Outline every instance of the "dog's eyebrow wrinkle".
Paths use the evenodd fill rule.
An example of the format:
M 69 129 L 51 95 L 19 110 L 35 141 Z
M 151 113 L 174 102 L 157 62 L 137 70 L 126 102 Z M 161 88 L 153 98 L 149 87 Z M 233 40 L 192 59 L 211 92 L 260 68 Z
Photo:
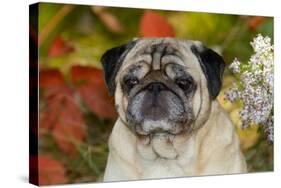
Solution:
M 183 57 L 179 50 L 177 49 L 169 43 L 163 41 L 160 43 L 154 44 L 140 50 L 138 54 L 137 52 L 134 56 L 135 59 L 142 60 L 142 58 L 145 62 L 151 66 L 151 70 L 161 70 L 161 66 L 163 62 L 162 62 L 164 57 L 167 61 L 167 58 L 165 57 L 173 56 L 179 60 L 183 61 L 182 58 Z
M 151 61 L 152 59 L 151 54 L 138 54 L 137 58 L 136 56 L 135 58 L 135 62 L 138 62 L 136 63 L 140 65 L 147 64 L 145 65 L 149 66 L 151 65 Z
M 174 49 L 174 51 L 170 52 L 172 51 L 167 51 L 165 54 L 165 56 L 174 56 L 178 58 L 182 61 L 183 61 L 182 55 L 179 51 Z
M 174 55 L 166 55 L 162 58 L 162 62 L 164 65 L 170 63 L 177 63 L 187 68 L 187 66 L 183 64 L 183 60 L 179 57 Z
M 153 54 L 152 66 L 152 70 L 160 70 L 161 66 L 161 57 L 162 55 L 158 52 L 157 52 Z
M 152 55 L 152 70 L 160 70 L 161 68 L 161 60 L 164 55 L 165 55 L 167 47 L 168 47 L 167 44 L 161 44 L 163 43 L 152 46 L 153 50 Z

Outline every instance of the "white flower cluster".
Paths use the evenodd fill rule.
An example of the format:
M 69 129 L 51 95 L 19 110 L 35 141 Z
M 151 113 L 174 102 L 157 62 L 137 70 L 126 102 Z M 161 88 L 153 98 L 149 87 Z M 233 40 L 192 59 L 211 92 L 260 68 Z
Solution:
M 243 128 L 247 128 L 251 123 L 257 125 L 261 125 L 267 133 L 269 141 L 273 141 L 273 102 L 274 94 L 273 96 L 274 74 L 273 64 L 274 62 L 273 47 L 271 44 L 271 39 L 268 37 L 264 37 L 260 34 L 250 43 L 254 50 L 255 54 L 252 55 L 250 59 L 247 63 L 242 63 L 235 59 L 230 66 L 230 68 L 235 75 L 236 79 L 236 83 L 233 84 L 232 88 L 225 93 L 225 99 L 231 102 L 238 100 L 242 102 L 242 108 L 240 111 L 240 117 L 242 121 Z

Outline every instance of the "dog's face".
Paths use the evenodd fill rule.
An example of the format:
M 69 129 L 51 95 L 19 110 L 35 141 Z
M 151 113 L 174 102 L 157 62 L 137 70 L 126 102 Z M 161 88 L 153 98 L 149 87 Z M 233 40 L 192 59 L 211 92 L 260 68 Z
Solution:
M 215 99 L 219 92 L 221 87 L 221 82 L 224 66 L 224 61 L 217 53 L 205 47 L 200 42 L 178 40 L 171 38 L 154 38 L 150 39 L 138 39 L 121 46 L 108 50 L 103 56 L 101 60 L 104 68 L 105 78 L 110 94 L 115 96 L 115 101 L 117 110 L 122 121 L 137 135 L 151 135 L 159 133 L 163 133 L 175 135 L 188 132 L 197 128 L 207 119 L 210 108 L 210 102 Z

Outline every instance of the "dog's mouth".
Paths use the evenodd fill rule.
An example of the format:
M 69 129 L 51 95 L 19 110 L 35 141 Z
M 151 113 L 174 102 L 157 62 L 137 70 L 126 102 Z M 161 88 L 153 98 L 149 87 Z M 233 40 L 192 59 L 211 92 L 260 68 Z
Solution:
M 168 134 L 176 135 L 182 132 L 187 130 L 192 119 L 192 114 L 188 108 L 187 110 L 185 104 L 184 106 L 185 101 L 178 96 L 173 90 L 169 88 L 164 84 L 160 82 L 153 82 L 145 87 L 134 95 L 135 96 L 131 97 L 128 103 L 127 113 L 127 117 L 128 123 L 131 129 L 136 133 L 140 135 L 149 135 L 161 133 Z

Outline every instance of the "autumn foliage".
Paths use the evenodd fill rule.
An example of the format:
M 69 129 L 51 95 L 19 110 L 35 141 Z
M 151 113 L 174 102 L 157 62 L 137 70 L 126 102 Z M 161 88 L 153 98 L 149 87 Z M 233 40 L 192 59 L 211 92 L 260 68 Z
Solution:
M 67 182 L 66 171 L 64 165 L 59 161 L 50 156 L 46 155 L 38 155 L 40 156 L 32 157 L 30 158 L 31 168 L 31 172 L 30 176 L 34 178 L 37 178 L 39 178 L 35 180 L 35 179 L 32 181 L 39 183 L 37 184 L 41 185 L 62 184 Z M 33 173 L 37 173 L 37 169 L 38 171 L 38 177 L 37 176 L 37 174 L 31 174 Z
M 49 57 L 54 57 L 62 55 L 66 53 L 72 52 L 74 50 L 72 46 L 71 45 L 66 43 L 59 35 L 54 41 L 49 49 L 48 54 Z
M 59 147 L 65 152 L 70 154 L 75 152 L 75 146 L 81 142 L 85 135 L 85 130 L 86 128 L 83 119 L 81 111 L 80 113 L 79 104 L 75 100 L 74 95 L 74 91 L 70 89 L 66 83 L 61 73 L 57 70 L 44 70 L 40 72 L 39 86 L 42 91 L 42 98 L 44 98 L 46 103 L 45 105 L 45 109 L 42 110 L 40 114 L 40 128 L 39 130 L 41 135 L 47 132 L 51 133 Z
M 75 66 L 73 66 L 71 70 L 71 77 L 75 88 L 79 94 L 82 99 L 82 100 L 92 112 L 102 119 L 112 118 L 116 117 L 116 113 L 114 107 L 113 100 L 114 99 L 109 97 L 107 89 L 104 82 L 102 70 L 91 67 Z
M 150 10 L 146 10 L 143 15 L 141 19 L 140 28 L 140 34 L 144 37 L 175 37 L 175 33 L 173 28 L 172 27 L 167 21 L 165 18 L 154 12 Z

